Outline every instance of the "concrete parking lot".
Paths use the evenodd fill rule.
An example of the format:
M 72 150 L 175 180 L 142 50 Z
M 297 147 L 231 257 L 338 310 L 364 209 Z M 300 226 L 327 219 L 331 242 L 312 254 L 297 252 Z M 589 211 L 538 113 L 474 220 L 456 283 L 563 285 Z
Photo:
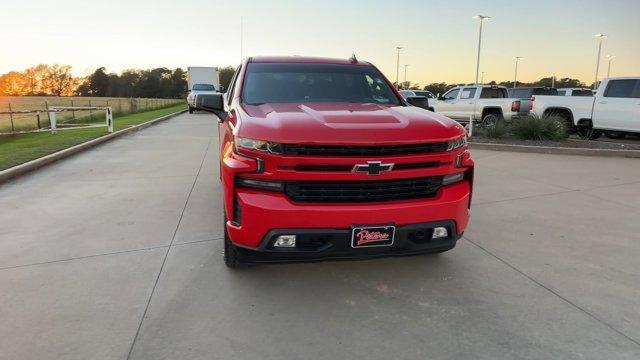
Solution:
M 222 241 L 220 190 L 218 180 L 216 119 L 206 114 L 185 114 L 140 132 L 118 139 L 0 186 L 0 359 L 503 359 L 640 359 L 640 160 L 480 151 L 473 151 L 478 167 L 471 226 L 456 248 L 444 254 L 368 261 L 259 266 L 232 272 L 225 268 L 221 257 Z

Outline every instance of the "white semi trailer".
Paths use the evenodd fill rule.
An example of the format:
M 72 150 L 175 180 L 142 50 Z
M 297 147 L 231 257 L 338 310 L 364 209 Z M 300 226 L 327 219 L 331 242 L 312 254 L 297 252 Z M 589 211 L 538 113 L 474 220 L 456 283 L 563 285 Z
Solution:
M 201 94 L 214 94 L 220 92 L 219 72 L 217 67 L 200 67 L 190 66 L 188 69 L 188 88 L 189 92 L 187 98 L 187 102 L 189 106 L 189 113 L 193 113 L 196 109 L 197 96 Z

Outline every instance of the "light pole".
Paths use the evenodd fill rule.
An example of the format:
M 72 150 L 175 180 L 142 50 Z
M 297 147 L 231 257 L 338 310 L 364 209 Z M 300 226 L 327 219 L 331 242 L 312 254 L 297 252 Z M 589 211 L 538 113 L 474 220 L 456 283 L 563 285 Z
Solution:
M 407 83 L 407 69 L 409 65 L 407 64 L 405 64 L 404 67 L 404 80 L 403 85 L 406 85 Z
M 240 20 L 240 60 L 242 63 L 243 57 L 243 18 L 241 15 Z
M 515 60 L 515 68 L 514 79 L 514 83 L 513 88 L 516 88 L 517 84 L 517 78 L 518 64 L 519 60 L 523 59 L 523 57 L 516 56 L 512 58 Z
M 608 60 L 607 78 L 609 78 L 610 77 L 611 63 L 616 57 L 615 55 L 606 55 L 606 57 Z
M 476 84 L 478 84 L 479 71 L 480 57 L 481 46 L 482 34 L 482 27 L 484 20 L 488 20 L 492 18 L 491 17 L 482 15 L 477 15 L 472 18 L 480 20 L 479 21 L 479 38 L 478 42 L 477 61 L 475 83 Z
M 603 41 L 608 36 L 605 34 L 596 34 L 595 36 L 598 41 L 598 49 L 596 67 L 595 74 L 594 89 L 596 89 L 598 84 L 598 78 L 599 66 L 601 54 L 601 50 Z
M 399 90 L 399 68 L 400 50 L 404 48 L 402 47 L 397 46 L 396 48 L 397 50 L 397 64 L 396 81 L 396 86 Z
M 555 86 L 555 73 L 552 73 L 551 82 L 551 88 L 554 88 Z

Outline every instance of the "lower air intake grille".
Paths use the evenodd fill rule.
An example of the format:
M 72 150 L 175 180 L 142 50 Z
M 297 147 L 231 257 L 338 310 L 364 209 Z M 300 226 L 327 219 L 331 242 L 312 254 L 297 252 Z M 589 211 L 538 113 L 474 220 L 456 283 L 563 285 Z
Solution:
M 429 177 L 395 180 L 367 181 L 286 181 L 285 186 L 285 192 L 292 200 L 300 202 L 364 202 L 387 201 L 434 197 L 442 182 L 442 176 L 436 177 Z

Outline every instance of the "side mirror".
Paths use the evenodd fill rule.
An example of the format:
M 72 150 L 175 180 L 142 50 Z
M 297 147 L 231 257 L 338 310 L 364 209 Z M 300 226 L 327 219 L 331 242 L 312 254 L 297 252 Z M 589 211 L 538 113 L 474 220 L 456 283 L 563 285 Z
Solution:
M 447 99 L 445 98 L 444 97 L 439 95 L 438 98 L 438 100 L 443 101 L 445 101 Z
M 428 98 L 423 96 L 414 96 L 412 97 L 407 97 L 406 101 L 411 105 L 417 107 L 429 110 L 428 102 Z
M 224 86 L 220 85 L 219 87 L 219 91 L 220 93 L 224 93 L 225 91 Z
M 222 92 L 217 94 L 208 94 L 198 95 L 196 99 L 196 108 L 208 112 L 213 113 L 218 116 L 220 123 L 227 115 L 227 113 L 224 109 L 224 100 Z

